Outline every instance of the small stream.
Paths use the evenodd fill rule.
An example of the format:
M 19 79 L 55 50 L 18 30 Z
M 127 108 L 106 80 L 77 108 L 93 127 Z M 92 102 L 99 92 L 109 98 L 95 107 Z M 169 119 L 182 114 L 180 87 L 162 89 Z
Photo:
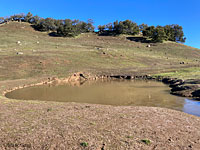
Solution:
M 57 86 L 49 85 L 44 85 L 31 87 L 20 89 L 7 93 L 6 97 L 13 99 L 26 100 L 52 101 L 63 102 L 69 102 L 86 103 L 107 105 L 124 106 L 142 106 L 161 107 L 168 108 L 181 111 L 198 116 L 200 116 L 200 102 L 191 100 L 181 97 L 175 96 L 170 94 L 170 88 L 166 85 L 161 82 L 154 81 L 136 80 L 129 81 L 113 80 L 108 81 L 100 81 L 86 82 L 82 85 L 77 85 L 75 86 L 67 84 L 63 85 L 55 85 Z

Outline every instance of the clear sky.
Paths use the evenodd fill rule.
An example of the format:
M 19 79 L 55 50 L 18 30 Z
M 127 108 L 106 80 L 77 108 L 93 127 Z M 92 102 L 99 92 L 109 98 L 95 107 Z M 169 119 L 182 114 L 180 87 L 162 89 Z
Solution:
M 34 0 L 2 0 L 0 4 L 0 16 L 4 17 L 20 13 L 28 13 L 29 11 L 35 15 L 46 18 L 46 17 L 50 17 L 58 19 L 63 19 L 67 18 L 72 19 L 78 19 L 86 22 L 90 18 L 94 20 L 96 27 L 100 24 L 105 24 L 119 20 L 119 21 L 129 19 L 139 24 L 144 23 L 151 25 L 157 25 L 178 24 L 182 26 L 187 39 L 185 44 L 193 47 L 200 48 L 200 0 L 97 0 Z

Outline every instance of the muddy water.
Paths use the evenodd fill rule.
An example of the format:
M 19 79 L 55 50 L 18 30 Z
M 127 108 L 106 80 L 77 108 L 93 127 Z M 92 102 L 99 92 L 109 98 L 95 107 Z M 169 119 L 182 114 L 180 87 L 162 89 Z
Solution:
M 66 102 L 88 103 L 97 104 L 122 106 L 131 106 L 129 105 L 138 106 L 147 106 L 162 107 L 169 108 L 200 116 L 200 102 L 198 102 L 175 96 L 169 94 L 170 88 L 162 83 L 160 82 L 135 80 L 137 81 L 109 81 L 87 82 L 82 85 L 78 86 L 68 85 L 69 84 L 53 86 L 45 85 L 32 87 L 16 90 L 6 94 L 6 97 L 14 99 L 29 100 L 51 101 Z

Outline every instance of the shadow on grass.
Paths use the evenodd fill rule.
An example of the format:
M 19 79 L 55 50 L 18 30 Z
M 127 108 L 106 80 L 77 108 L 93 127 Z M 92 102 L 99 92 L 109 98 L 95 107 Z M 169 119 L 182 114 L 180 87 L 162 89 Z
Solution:
M 146 43 L 155 43 L 151 40 L 146 39 L 148 38 L 143 37 L 126 37 L 128 40 L 137 42 Z
M 62 37 L 56 33 L 58 32 L 52 32 L 54 31 L 51 32 L 47 35 L 54 37 Z M 48 31 L 44 31 L 39 29 L 34 25 L 31 25 L 31 26 L 35 31 L 46 32 Z
M 111 33 L 107 32 L 103 33 L 99 33 L 97 32 L 95 33 L 99 36 L 119 36 L 119 34 Z
M 62 37 L 56 33 L 58 32 L 52 32 L 48 34 L 49 36 L 56 37 Z

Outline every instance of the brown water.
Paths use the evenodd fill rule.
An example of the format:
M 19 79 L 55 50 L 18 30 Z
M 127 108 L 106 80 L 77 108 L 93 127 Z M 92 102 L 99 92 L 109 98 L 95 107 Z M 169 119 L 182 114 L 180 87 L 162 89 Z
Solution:
M 16 90 L 6 94 L 6 97 L 14 99 L 29 100 L 51 101 L 66 102 L 88 103 L 95 104 L 111 105 L 124 106 L 131 106 L 129 105 L 138 106 L 147 106 L 162 107 L 169 108 L 182 111 L 199 116 L 200 116 L 200 103 L 180 97 L 174 96 L 169 94 L 170 88 L 166 85 L 160 82 L 152 81 L 145 81 L 137 80 L 135 81 L 109 81 L 87 82 L 80 86 L 64 85 L 53 86 L 45 85 L 32 87 Z

